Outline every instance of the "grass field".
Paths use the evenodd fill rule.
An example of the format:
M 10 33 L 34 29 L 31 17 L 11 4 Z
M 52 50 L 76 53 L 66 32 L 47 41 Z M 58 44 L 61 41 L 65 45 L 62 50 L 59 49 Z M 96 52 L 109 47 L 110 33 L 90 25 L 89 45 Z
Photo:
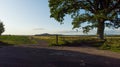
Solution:
M 116 52 L 120 52 L 120 36 L 108 36 L 104 37 L 106 38 L 106 41 L 102 41 L 96 38 L 98 37 L 94 36 L 59 36 L 58 39 L 58 44 L 56 44 L 56 36 L 34 36 L 34 38 L 47 41 L 49 44 L 49 46 L 76 46 L 85 45 L 95 47 L 97 47 L 101 49 L 115 51 Z
M 13 36 L 5 35 L 7 36 L 3 35 L 5 36 L 0 36 L 0 41 L 5 43 L 8 44 L 15 45 L 28 44 L 35 44 L 37 42 L 29 37 L 31 36 L 15 36 L 11 35 Z
M 56 44 L 56 36 L 7 36 L 3 35 L 5 36 L 0 36 L 0 46 L 2 41 L 3 43 L 1 44 L 6 44 L 4 43 L 11 45 L 22 45 L 33 44 L 37 44 L 37 41 L 40 40 L 44 40 L 49 43 L 49 46 L 78 46 L 85 45 L 95 47 L 97 47 L 101 49 L 114 51 L 116 52 L 120 52 L 120 36 L 109 36 L 105 37 L 106 39 L 106 41 L 102 41 L 96 38 L 98 37 L 94 36 L 58 36 L 58 44 Z

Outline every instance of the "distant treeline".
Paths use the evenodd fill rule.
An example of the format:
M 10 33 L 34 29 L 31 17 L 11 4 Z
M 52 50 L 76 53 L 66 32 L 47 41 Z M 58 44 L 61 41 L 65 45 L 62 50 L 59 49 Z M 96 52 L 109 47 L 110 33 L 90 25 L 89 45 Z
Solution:
M 42 34 L 35 34 L 35 36 L 53 36 L 57 35 L 62 36 L 85 36 L 92 37 L 96 37 L 96 35 L 69 35 L 57 34 L 52 34 L 44 33 Z M 120 35 L 106 35 L 104 36 L 111 37 L 120 37 Z

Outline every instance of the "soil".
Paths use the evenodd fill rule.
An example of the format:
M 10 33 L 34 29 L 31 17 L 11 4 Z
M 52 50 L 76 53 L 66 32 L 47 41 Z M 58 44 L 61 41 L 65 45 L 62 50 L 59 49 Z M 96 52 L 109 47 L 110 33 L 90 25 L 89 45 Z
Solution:
M 38 44 L 23 46 L 25 45 L 19 46 L 4 46 L 0 48 L 0 67 L 120 67 L 120 53 L 113 52 L 105 50 L 100 50 L 96 48 L 92 47 L 85 46 L 73 47 L 75 46 L 71 47 L 67 47 L 69 46 L 65 47 L 65 46 L 62 47 L 58 46 L 60 47 L 55 46 L 57 47 L 49 47 L 47 43 L 47 42 L 40 40 Z

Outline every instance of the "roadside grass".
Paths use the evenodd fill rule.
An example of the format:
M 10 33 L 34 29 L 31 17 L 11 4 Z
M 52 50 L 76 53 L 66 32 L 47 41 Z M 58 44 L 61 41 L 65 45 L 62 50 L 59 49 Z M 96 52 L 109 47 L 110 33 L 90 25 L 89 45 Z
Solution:
M 56 46 L 64 44 L 64 43 L 59 36 L 58 41 L 59 44 L 56 44 L 56 36 L 33 36 L 34 39 L 39 40 L 43 40 L 47 42 L 48 42 L 49 46 Z
M 120 52 L 120 36 L 116 37 L 117 36 L 106 37 L 106 41 L 103 41 L 96 38 L 98 37 L 92 36 L 59 36 L 58 39 L 58 44 L 56 44 L 56 36 L 33 36 L 33 38 L 34 38 L 47 41 L 49 44 L 49 46 L 79 46 L 83 45 L 84 47 L 84 45 L 94 47 L 96 47 L 103 50 L 109 50 L 117 52 Z
M 88 37 L 84 36 L 59 36 L 58 39 L 58 44 L 56 44 L 56 36 L 33 36 L 33 38 L 47 41 L 49 44 L 49 46 L 81 46 L 81 44 L 85 44 L 86 43 L 88 46 L 89 44 L 90 43 L 94 43 L 95 39 L 97 41 L 95 37 L 87 36 Z M 95 42 L 95 44 L 96 44 L 96 43 Z M 88 43 L 88 44 L 87 44 L 87 43 Z
M 18 45 L 22 45 L 25 44 L 23 45 L 32 44 L 36 44 L 37 42 L 29 36 L 21 36 L 7 35 L 2 35 L 4 36 L 0 36 L 0 42 L 7 43 L 5 44 Z
M 107 37 L 107 39 L 100 48 L 100 49 L 109 50 L 117 52 L 120 52 L 120 37 Z

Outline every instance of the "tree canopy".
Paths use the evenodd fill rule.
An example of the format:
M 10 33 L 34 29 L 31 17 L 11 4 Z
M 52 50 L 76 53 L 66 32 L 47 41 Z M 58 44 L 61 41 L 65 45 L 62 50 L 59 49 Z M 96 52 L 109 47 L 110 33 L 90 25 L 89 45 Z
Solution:
M 119 28 L 120 26 L 120 21 L 119 19 L 120 17 L 118 17 L 120 14 L 120 0 L 49 0 L 50 13 L 51 13 L 50 17 L 54 18 L 56 20 L 61 23 L 63 22 L 64 18 L 67 14 L 70 15 L 72 16 L 70 17 L 74 20 L 72 22 L 73 28 L 80 28 L 81 26 L 83 30 L 83 32 L 85 32 L 86 33 L 95 28 L 97 28 L 97 34 L 99 35 L 100 39 L 104 39 L 104 31 L 105 27 Z M 83 27 L 80 25 L 83 23 L 87 22 L 89 24 Z M 110 21 L 107 23 L 105 23 L 105 21 Z M 84 13 L 80 11 L 83 10 L 84 12 Z

